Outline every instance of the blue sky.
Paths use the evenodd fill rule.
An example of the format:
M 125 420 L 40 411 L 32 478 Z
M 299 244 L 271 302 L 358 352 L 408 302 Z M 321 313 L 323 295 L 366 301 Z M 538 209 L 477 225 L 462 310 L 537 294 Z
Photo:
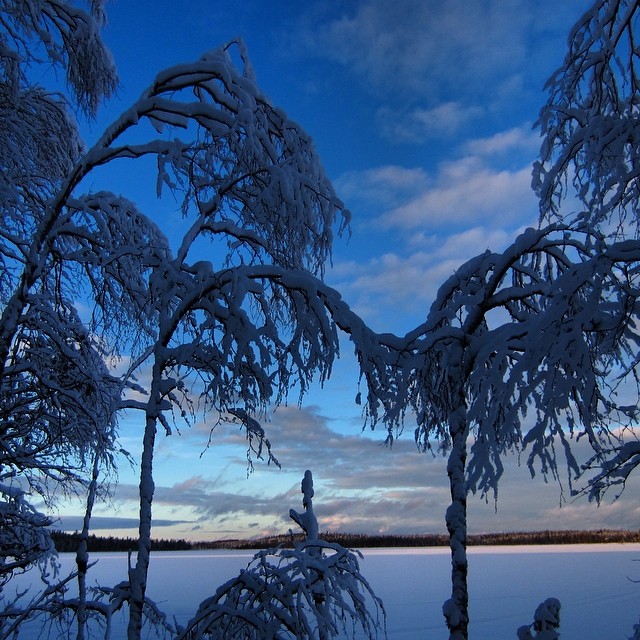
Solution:
M 273 1 L 168 2 L 114 0 L 108 4 L 109 25 L 105 34 L 121 75 L 122 89 L 85 131 L 88 142 L 144 89 L 163 67 L 190 60 L 238 35 L 245 40 L 262 90 L 313 137 L 326 170 L 353 215 L 351 238 L 337 239 L 327 280 L 374 329 L 402 334 L 423 321 L 435 291 L 460 263 L 488 248 L 496 251 L 508 244 L 518 231 L 537 222 L 537 205 L 530 188 L 531 168 L 540 144 L 532 125 L 544 100 L 543 83 L 562 61 L 569 27 L 591 4 L 582 0 L 449 0 Z M 416 452 L 410 425 L 391 450 L 381 446 L 384 432 L 362 432 L 362 416 L 354 402 L 358 375 L 346 341 L 342 359 L 324 388 L 316 387 L 299 409 L 295 402 L 276 411 L 265 426 L 283 469 L 258 463 L 248 478 L 244 441 L 234 426 L 218 427 L 206 452 L 210 425 L 203 422 L 157 442 L 154 536 L 196 538 L 245 537 L 286 531 L 293 525 L 286 516 L 290 507 L 301 508 L 300 480 L 306 468 L 313 470 L 316 484 L 315 508 L 322 530 L 411 533 L 443 532 L 448 493 L 445 460 Z M 619 502 L 596 507 L 582 500 L 559 507 L 560 491 L 557 484 L 531 479 L 515 458 L 508 460 L 497 504 L 470 498 L 470 531 L 613 527 L 640 528 L 640 508 L 631 486 Z M 113 498 L 96 510 L 95 529 L 135 535 L 137 469 L 123 461 Z M 126 179 L 126 171 L 120 185 L 107 185 L 137 201 L 168 229 L 179 214 L 170 198 L 156 203 L 140 179 Z M 127 415 L 121 422 L 122 443 L 135 457 L 141 446 L 141 418 Z M 78 504 L 61 509 L 62 527 L 77 528 Z

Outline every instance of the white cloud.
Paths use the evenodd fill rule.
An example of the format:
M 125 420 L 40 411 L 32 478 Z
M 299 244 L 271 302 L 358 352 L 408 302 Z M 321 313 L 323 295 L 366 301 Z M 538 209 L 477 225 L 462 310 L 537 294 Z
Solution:
M 530 11 L 512 13 L 521 16 L 519 20 L 507 21 L 511 7 L 499 9 L 495 3 L 470 4 L 461 0 L 444 3 L 419 0 L 401 0 L 392 4 L 382 0 L 370 0 L 359 4 L 353 13 L 318 26 L 315 41 L 324 45 L 326 54 L 343 63 L 352 65 L 369 82 L 379 86 L 388 83 L 424 87 L 426 78 L 444 80 L 454 68 L 458 78 L 476 75 L 483 68 L 495 68 L 497 61 L 503 66 L 512 58 L 522 59 L 521 33 L 524 15 L 530 15 Z M 498 55 L 495 46 L 486 46 L 500 40 L 511 55 L 507 56 Z M 508 5 L 523 5 L 511 1 Z
M 346 174 L 336 182 L 337 188 L 354 212 L 354 234 L 350 244 L 348 257 L 338 258 L 328 277 L 331 284 L 340 291 L 351 306 L 375 327 L 401 333 L 414 327 L 423 320 L 439 286 L 464 262 L 485 250 L 500 251 L 508 245 L 524 227 L 535 225 L 537 220 L 537 203 L 530 186 L 531 170 L 529 164 L 512 169 L 505 168 L 515 154 L 526 155 L 531 148 L 531 138 L 524 128 L 510 130 L 486 139 L 479 139 L 466 144 L 464 157 L 441 164 L 432 175 L 421 168 L 406 168 L 395 165 Z M 361 260 L 357 258 L 359 242 L 364 247 Z M 380 255 L 374 255 L 371 248 L 380 246 Z
M 488 157 L 492 157 L 510 152 L 516 152 L 519 156 L 524 150 L 530 157 L 534 158 L 539 150 L 541 142 L 539 135 L 533 131 L 531 126 L 521 126 L 512 128 L 508 130 L 499 132 L 489 137 L 469 140 L 463 146 L 463 151 L 466 155 Z
M 466 157 L 459 160 L 443 163 L 433 186 L 403 205 L 395 208 L 384 215 L 384 225 L 390 228 L 417 229 L 456 228 L 484 223 L 493 226 L 512 226 L 521 224 L 524 220 L 535 221 L 536 211 L 536 201 L 531 188 L 531 170 L 529 166 L 513 171 L 504 169 L 496 170 L 488 166 L 477 157 Z
M 348 172 L 335 181 L 336 189 L 354 213 L 354 226 L 357 233 L 359 224 L 367 224 L 367 232 L 378 225 L 384 229 L 397 231 L 415 237 L 415 233 L 433 233 L 438 229 L 452 231 L 481 226 L 513 230 L 524 224 L 535 225 L 538 214 L 538 205 L 531 187 L 532 162 L 538 145 L 538 138 L 525 126 L 500 132 L 489 137 L 469 140 L 460 149 L 460 157 L 440 163 L 432 173 L 421 167 L 382 166 L 362 171 Z
M 564 39 L 569 26 L 584 4 L 578 0 L 566 1 L 567 8 L 549 0 L 533 4 L 524 0 L 492 0 L 480 3 L 471 3 L 466 0 L 450 0 L 444 3 L 433 0 L 399 0 L 391 4 L 385 0 L 364 0 L 350 5 L 350 10 L 339 15 L 321 16 L 314 12 L 302 37 L 308 50 L 350 67 L 368 86 L 386 94 L 394 92 L 419 92 L 425 95 L 439 94 L 440 90 L 466 90 L 474 87 L 483 90 L 493 86 L 496 91 L 525 64 L 535 70 L 537 61 L 545 57 L 546 47 L 540 46 L 539 37 L 559 43 Z M 539 23 L 539 15 L 554 13 L 554 23 Z
M 397 206 L 417 196 L 430 186 L 430 179 L 425 170 L 419 167 L 412 168 L 390 165 L 386 165 L 363 171 L 353 171 L 342 175 L 334 181 L 334 185 L 341 198 L 350 206 L 352 202 L 363 211 L 373 211 L 377 213 Z
M 396 110 L 386 107 L 379 109 L 377 119 L 382 136 L 394 142 L 420 144 L 431 138 L 447 138 L 456 134 L 466 125 L 482 115 L 483 109 L 473 106 L 465 106 L 458 102 L 449 101 L 430 108 L 417 108 L 410 110 Z

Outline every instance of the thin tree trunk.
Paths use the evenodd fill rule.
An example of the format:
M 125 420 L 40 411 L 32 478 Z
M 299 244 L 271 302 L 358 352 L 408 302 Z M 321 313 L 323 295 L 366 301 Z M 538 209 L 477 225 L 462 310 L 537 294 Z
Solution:
M 79 544 L 76 553 L 76 562 L 78 569 L 78 599 L 77 626 L 77 640 L 84 640 L 87 620 L 86 603 L 86 579 L 89 559 L 87 550 L 90 527 L 90 522 L 97 492 L 100 460 L 100 454 L 96 453 L 94 459 L 92 474 L 92 478 L 89 485 L 85 514 L 83 521 L 83 526 Z
M 146 420 L 141 461 L 141 469 L 139 489 L 140 511 L 138 550 L 135 568 L 129 568 L 130 598 L 130 611 L 128 627 L 128 640 L 140 640 L 141 635 L 143 608 L 145 599 L 147 578 L 150 558 L 151 542 L 152 504 L 155 487 L 153 477 L 153 460 L 155 440 L 157 428 L 157 419 L 153 411 L 148 411 Z M 152 398 L 156 395 L 152 389 Z
M 450 635 L 450 640 L 468 640 L 468 593 L 467 576 L 468 570 L 467 549 L 467 495 L 465 478 L 468 429 L 464 398 L 460 398 L 459 407 L 451 413 L 449 426 L 452 442 L 452 449 L 449 455 L 447 467 L 451 496 L 451 503 L 446 512 L 446 523 L 449 534 L 452 564 L 452 596 L 444 605 L 443 610 Z

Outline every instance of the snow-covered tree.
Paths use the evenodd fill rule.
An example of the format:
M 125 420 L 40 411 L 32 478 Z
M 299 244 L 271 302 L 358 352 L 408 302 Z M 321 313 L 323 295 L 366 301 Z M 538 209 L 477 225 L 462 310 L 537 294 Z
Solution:
M 638 76 L 640 56 L 638 47 L 640 8 L 637 2 L 630 0 L 597 0 L 578 21 L 570 33 L 565 60 L 548 82 L 549 97 L 537 123 L 544 138 L 540 161 L 535 167 L 533 184 L 540 198 L 542 216 L 569 219 L 572 226 L 599 234 L 604 244 L 626 238 L 626 252 L 637 251 L 640 240 L 639 171 L 640 130 L 639 121 L 640 88 Z M 584 467 L 588 479 L 585 490 L 591 499 L 600 500 L 609 488 L 616 488 L 615 498 L 623 490 L 628 478 L 640 464 L 640 450 L 636 431 L 632 429 L 623 431 L 621 440 L 604 449 L 596 449 L 593 457 Z M 629 402 L 637 405 L 637 341 L 629 340 L 630 350 L 626 365 L 618 367 L 619 387 L 631 386 Z M 637 333 L 637 309 L 632 305 L 617 308 L 617 313 L 628 318 L 623 327 L 629 336 Z M 628 298 L 634 302 L 637 295 L 637 264 L 627 271 Z M 583 208 L 573 218 L 566 210 L 573 197 Z
M 635 2 L 597 2 L 572 31 L 569 58 L 550 82 L 551 100 L 542 112 L 539 123 L 545 136 L 541 162 L 536 165 L 534 184 L 540 197 L 543 226 L 537 230 L 528 230 L 500 255 L 487 252 L 467 262 L 441 287 L 423 325 L 407 335 L 401 363 L 407 374 L 402 386 L 417 416 L 416 438 L 422 449 L 442 448 L 447 454 L 452 503 L 446 515 L 452 550 L 452 597 L 443 607 L 452 640 L 467 638 L 468 612 L 466 538 L 466 502 L 469 491 L 497 496 L 497 485 L 503 471 L 501 456 L 509 450 L 526 451 L 529 468 L 560 478 L 561 468 L 566 465 L 570 481 L 583 471 L 573 452 L 572 437 L 587 436 L 601 465 L 610 449 L 619 452 L 611 464 L 626 471 L 635 451 L 632 444 L 617 450 L 619 429 L 637 421 L 638 371 L 638 273 L 640 246 L 637 241 L 635 133 L 637 113 L 634 34 L 637 6 Z M 586 210 L 572 217 L 560 208 L 570 180 Z
M 234 66 L 228 47 L 208 53 L 199 60 L 167 70 L 85 152 L 65 100 L 29 83 L 25 68 L 36 63 L 38 46 L 67 71 L 69 85 L 77 103 L 90 115 L 117 83 L 111 59 L 98 37 L 103 5 L 93 2 L 93 15 L 62 2 L 4 3 L 1 39 L 6 108 L 0 145 L 3 170 L 2 201 L 0 368 L 4 416 L 17 426 L 2 470 L 13 477 L 22 472 L 10 456 L 38 453 L 32 462 L 33 474 L 20 480 L 40 489 L 35 479 L 80 479 L 86 472 L 89 494 L 86 529 L 98 482 L 96 465 L 100 457 L 110 462 L 115 413 L 120 408 L 141 409 L 145 416 L 140 487 L 140 542 L 136 564 L 113 600 L 130 606 L 129 638 L 140 637 L 142 611 L 149 606 L 145 596 L 152 519 L 154 442 L 159 424 L 170 434 L 172 413 L 185 417 L 196 407 L 241 421 L 258 456 L 270 445 L 254 415 L 284 399 L 294 386 L 301 398 L 313 377 L 326 378 L 338 353 L 338 327 L 347 329 L 368 354 L 360 357 L 371 392 L 382 387 L 390 348 L 379 344 L 336 294 L 319 280 L 330 251 L 335 226 L 342 230 L 349 217 L 325 176 L 309 137 L 259 92 L 241 42 L 235 43 L 243 69 Z M 157 161 L 157 195 L 168 189 L 181 198 L 187 231 L 174 249 L 154 223 L 131 202 L 109 191 L 81 192 L 96 168 L 121 160 L 141 160 L 147 156 Z M 130 354 L 133 364 L 122 379 L 115 380 L 103 365 L 107 355 Z M 44 442 L 29 450 L 26 422 L 34 416 L 40 421 Z M 136 371 L 151 370 L 151 385 L 144 389 L 133 382 Z M 73 300 L 82 294 L 91 316 L 80 321 Z M 87 566 L 86 551 L 78 551 L 80 580 Z M 18 504 L 24 495 L 13 490 L 6 501 Z M 140 395 L 120 401 L 127 386 Z M 57 419 L 59 440 L 48 432 Z M 92 606 L 80 600 L 78 616 Z M 47 462 L 47 453 L 59 460 L 57 467 Z
M 258 552 L 246 569 L 237 576 L 218 588 L 215 594 L 201 603 L 195 616 L 179 634 L 178 640 L 223 640 L 229 638 L 251 640 L 328 640 L 332 638 L 366 637 L 371 640 L 386 635 L 384 606 L 359 570 L 358 553 L 318 538 L 318 522 L 312 505 L 313 479 L 310 471 L 306 471 L 302 484 L 304 512 L 300 513 L 291 509 L 290 516 L 305 531 L 306 539 L 302 542 L 294 542 L 292 549 L 278 548 Z
M 152 519 L 154 442 L 159 424 L 171 434 L 170 414 L 188 415 L 194 395 L 203 411 L 240 418 L 259 445 L 265 441 L 252 415 L 283 399 L 294 384 L 302 395 L 314 374 L 325 377 L 338 350 L 337 329 L 324 310 L 317 317 L 305 301 L 305 268 L 320 274 L 330 249 L 334 222 L 343 208 L 324 175 L 309 138 L 259 92 L 248 65 L 238 71 L 225 47 L 194 62 L 163 72 L 135 104 L 123 114 L 87 154 L 87 163 L 154 154 L 158 162 L 158 190 L 166 186 L 182 196 L 187 229 L 175 252 L 155 252 L 146 287 L 136 291 L 149 319 L 147 345 L 131 368 L 150 367 L 151 381 L 145 400 L 129 400 L 125 406 L 144 410 L 145 420 L 140 486 L 140 543 L 136 565 L 130 569 L 130 638 L 139 637 L 149 558 Z M 120 143 L 120 139 L 146 120 L 162 135 L 140 144 Z M 298 275 L 294 288 L 284 284 L 283 272 Z M 199 260 L 204 245 L 208 254 L 220 257 L 216 262 Z M 95 199 L 97 208 L 103 208 L 104 195 Z
M 580 473 L 580 462 L 573 454 L 572 438 L 587 437 L 596 451 L 604 451 L 616 441 L 615 426 L 631 424 L 637 417 L 637 407 L 616 396 L 620 370 L 633 374 L 637 366 L 637 268 L 640 263 L 640 248 L 635 241 L 601 242 L 600 237 L 574 231 L 562 224 L 527 230 L 502 253 L 485 252 L 464 264 L 442 285 L 424 323 L 406 336 L 396 364 L 405 372 L 394 391 L 414 409 L 417 419 L 416 440 L 421 450 L 441 449 L 448 457 L 451 504 L 446 513 L 452 556 L 452 597 L 443 607 L 452 640 L 468 638 L 467 538 L 467 495 L 471 492 L 496 498 L 503 467 L 502 456 L 509 451 L 523 452 L 532 473 L 539 471 L 561 480 L 563 467 L 569 470 L 568 481 Z
M 638 114 L 640 91 L 638 80 L 639 53 L 637 46 L 640 10 L 637 3 L 625 0 L 598 0 L 578 21 L 570 34 L 568 50 L 562 65 L 548 82 L 549 98 L 541 112 L 538 124 L 544 138 L 540 161 L 534 173 L 534 185 L 540 197 L 542 216 L 570 216 L 561 207 L 568 198 L 574 197 L 585 207 L 571 221 L 572 226 L 590 229 L 608 241 L 626 237 L 628 250 L 640 239 L 639 172 L 640 128 Z M 627 432 L 628 440 L 605 452 L 597 451 L 585 469 L 593 473 L 588 487 L 589 497 L 599 500 L 609 486 L 623 488 L 628 477 L 640 463 L 640 450 L 633 432 Z M 634 366 L 620 369 L 620 378 L 628 381 L 635 372 Z M 635 273 L 629 270 L 629 292 L 633 291 Z
M 65 268 L 61 259 L 70 241 L 68 220 L 58 222 L 60 210 L 51 205 L 83 151 L 74 114 L 78 109 L 88 117 L 94 116 L 101 100 L 112 95 L 118 81 L 110 54 L 98 35 L 104 21 L 103 2 L 95 1 L 87 11 L 68 2 L 45 0 L 38 2 L 3 2 L 0 7 L 0 448 L 0 551 L 2 580 L 37 563 L 46 574 L 54 549 L 47 530 L 52 520 L 35 510 L 30 502 L 42 498 L 49 507 L 53 487 L 59 493 L 81 487 L 91 473 L 94 459 L 110 465 L 113 447 L 114 412 L 120 397 L 120 383 L 110 376 L 103 362 L 104 349 L 81 321 L 71 301 L 78 280 L 72 269 Z M 34 78 L 55 80 L 43 70 L 64 71 L 70 97 L 34 82 Z M 20 609 L 12 602 L 10 630 L 37 608 Z M 39 610 L 47 603 L 37 599 Z
M 26 319 L 20 326 L 0 388 L 0 419 L 2 423 L 2 436 L 0 440 L 0 478 L 4 505 L 11 511 L 11 505 L 20 505 L 20 513 L 26 512 L 23 503 L 26 492 L 37 495 L 48 503 L 51 489 L 60 490 L 81 483 L 97 452 L 103 452 L 106 457 L 113 446 L 113 417 L 120 398 L 120 383 L 109 375 L 100 350 L 91 339 L 73 307 L 53 306 L 44 294 L 32 299 Z M 39 536 L 45 536 L 44 528 L 51 522 L 44 518 L 31 517 L 28 522 L 42 530 Z M 17 530 L 2 527 L 2 536 L 13 536 Z M 2 556 L 7 558 L 8 550 L 2 543 Z M 15 489 L 22 498 L 17 502 L 13 499 Z M 48 547 L 44 541 L 38 547 Z
M 143 410 L 145 417 L 140 487 L 140 543 L 136 564 L 129 572 L 130 638 L 139 637 L 145 600 L 152 520 L 154 443 L 158 424 L 171 433 L 171 413 L 186 417 L 198 396 L 201 410 L 240 419 L 258 448 L 268 443 L 252 415 L 285 398 L 294 386 L 302 396 L 314 376 L 325 379 L 338 352 L 338 324 L 356 328 L 356 339 L 368 337 L 366 329 L 337 296 L 311 274 L 321 275 L 330 250 L 335 221 L 349 219 L 322 170 L 310 140 L 299 127 L 268 102 L 255 85 L 248 63 L 239 71 L 225 48 L 211 52 L 196 62 L 166 70 L 75 164 L 48 209 L 50 229 L 36 238 L 40 248 L 37 270 L 26 260 L 25 272 L 42 273 L 55 258 L 60 272 L 87 276 L 87 289 L 94 302 L 93 326 L 115 345 L 133 347 L 130 335 L 122 335 L 123 328 L 135 330 L 137 352 L 126 378 L 144 366 L 151 370 L 151 382 L 144 399 L 129 399 L 118 406 Z M 80 195 L 82 182 L 94 168 L 121 159 L 135 159 L 151 155 L 158 161 L 158 193 L 165 187 L 182 196 L 187 229 L 174 252 L 158 229 L 131 203 L 108 192 Z M 25 298 L 40 281 L 23 276 L 17 292 L 8 299 L 6 309 L 25 311 Z M 220 257 L 216 262 L 199 259 L 204 251 Z M 217 250 L 209 243 L 220 239 Z
M 30 290 L 46 269 L 52 269 L 52 256 L 43 251 L 61 206 L 55 201 L 83 151 L 74 114 L 75 104 L 89 117 L 94 115 L 101 100 L 110 96 L 117 86 L 117 77 L 111 56 L 100 39 L 99 30 L 104 20 L 103 1 L 93 1 L 90 14 L 71 3 L 55 0 L 44 0 L 36 3 L 5 1 L 0 8 L 2 17 L 0 32 L 0 120 L 2 134 L 0 138 L 0 195 L 2 222 L 2 235 L 0 245 L 2 324 L 0 331 L 0 372 L 4 370 Z M 33 68 L 37 65 L 61 68 L 65 73 L 73 104 L 62 95 L 33 82 Z

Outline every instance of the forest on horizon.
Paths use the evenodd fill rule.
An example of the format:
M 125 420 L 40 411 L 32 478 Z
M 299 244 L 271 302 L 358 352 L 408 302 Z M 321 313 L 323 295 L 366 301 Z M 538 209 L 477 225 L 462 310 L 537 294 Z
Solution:
M 640 531 L 630 530 L 600 529 L 596 530 L 546 530 L 531 532 L 506 532 L 470 534 L 468 541 L 469 546 L 495 546 L 629 543 L 640 543 Z M 320 535 L 321 540 L 351 548 L 447 547 L 449 543 L 448 536 L 444 534 L 418 534 L 414 535 L 388 534 L 379 535 L 325 532 Z M 189 541 L 182 539 L 152 539 L 151 551 L 175 551 L 233 549 L 264 549 L 278 547 L 291 547 L 293 542 L 302 541 L 304 534 L 280 534 L 282 535 L 245 539 L 225 539 L 210 541 Z M 136 542 L 135 538 L 121 538 L 113 536 L 102 536 L 90 535 L 88 539 L 88 551 L 115 552 L 134 551 Z M 75 552 L 81 534 L 55 531 L 51 535 L 58 553 Z

